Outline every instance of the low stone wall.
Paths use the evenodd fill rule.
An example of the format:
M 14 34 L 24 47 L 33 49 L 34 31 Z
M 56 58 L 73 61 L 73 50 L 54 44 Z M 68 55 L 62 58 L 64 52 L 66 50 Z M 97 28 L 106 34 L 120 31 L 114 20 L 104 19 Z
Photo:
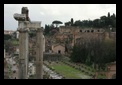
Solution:
M 55 61 L 59 60 L 58 61 L 62 60 L 62 55 L 60 54 L 45 54 L 47 53 L 43 54 L 43 60 Z

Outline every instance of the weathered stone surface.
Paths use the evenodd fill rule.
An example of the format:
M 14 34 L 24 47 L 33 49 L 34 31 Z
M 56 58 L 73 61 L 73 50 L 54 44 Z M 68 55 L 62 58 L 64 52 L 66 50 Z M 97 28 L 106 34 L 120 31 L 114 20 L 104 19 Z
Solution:
M 30 19 L 28 15 L 29 11 L 27 7 L 22 7 L 22 9 L 21 14 L 14 14 L 14 18 L 18 21 L 18 26 L 17 30 L 18 30 L 20 34 L 19 35 L 19 52 L 20 50 L 19 57 L 19 78 L 21 79 L 25 79 L 27 78 L 28 70 L 28 54 L 29 56 L 28 47 L 29 49 L 28 45 L 29 47 L 28 42 L 28 33 L 31 29 L 32 30 L 36 31 L 37 35 L 37 37 L 36 41 L 37 39 L 36 43 L 37 41 L 36 46 L 36 78 L 41 79 L 43 78 L 42 72 L 43 70 L 42 71 L 43 61 L 43 48 L 46 47 L 42 45 L 46 42 L 44 42 L 43 29 L 41 27 L 41 22 L 39 21 L 30 21 Z
M 33 22 L 25 21 L 19 21 L 18 28 L 18 30 L 29 28 L 27 29 L 32 30 L 38 30 L 38 28 L 41 28 L 41 22 L 37 21 L 31 21 Z
M 19 78 L 22 79 L 26 79 L 27 78 L 28 68 L 28 32 L 22 31 L 20 32 L 19 41 L 19 50 L 20 48 L 19 61 L 20 61 L 19 64 Z
M 43 67 L 42 68 L 43 64 L 43 34 L 41 29 L 38 29 L 37 33 L 37 37 L 36 48 L 36 78 L 38 79 L 42 79 L 43 77 L 43 69 L 42 71 Z

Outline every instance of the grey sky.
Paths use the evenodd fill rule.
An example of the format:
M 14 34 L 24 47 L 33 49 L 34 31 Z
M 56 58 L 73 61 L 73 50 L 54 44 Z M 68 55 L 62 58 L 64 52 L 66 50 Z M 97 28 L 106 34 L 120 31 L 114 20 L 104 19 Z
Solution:
M 13 18 L 13 14 L 16 13 L 21 13 L 21 8 L 24 7 L 28 7 L 29 11 L 29 16 L 32 21 L 40 21 L 43 23 L 41 24 L 44 28 L 45 24 L 50 24 L 55 20 L 59 20 L 63 22 L 64 23 L 68 21 L 72 18 L 74 19 L 74 21 L 78 20 L 82 20 L 86 19 L 85 20 L 89 19 L 92 20 L 98 18 L 100 18 L 100 16 L 107 15 L 108 11 L 111 14 L 115 13 L 116 15 L 116 4 L 4 4 L 4 29 L 7 30 L 16 30 L 17 28 L 18 22 Z

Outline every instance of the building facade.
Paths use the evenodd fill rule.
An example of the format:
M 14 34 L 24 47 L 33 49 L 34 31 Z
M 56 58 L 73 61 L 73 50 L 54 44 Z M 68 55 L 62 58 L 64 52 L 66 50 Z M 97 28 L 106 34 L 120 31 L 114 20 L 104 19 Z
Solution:
M 65 46 L 61 44 L 54 44 L 53 46 L 52 44 L 52 49 L 53 53 L 60 54 L 65 54 Z

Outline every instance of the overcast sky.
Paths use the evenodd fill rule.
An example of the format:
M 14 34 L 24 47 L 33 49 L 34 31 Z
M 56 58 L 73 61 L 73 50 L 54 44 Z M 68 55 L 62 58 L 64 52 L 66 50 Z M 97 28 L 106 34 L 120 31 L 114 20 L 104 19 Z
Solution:
M 109 11 L 111 15 L 114 13 L 116 14 L 116 4 L 4 4 L 4 30 L 16 30 L 18 26 L 17 27 L 18 23 L 13 17 L 13 14 L 16 13 L 21 13 L 21 8 L 24 7 L 28 7 L 29 11 L 29 16 L 32 22 L 33 21 L 41 21 L 42 28 L 43 26 L 44 28 L 45 24 L 50 24 L 55 20 L 59 20 L 63 22 L 64 23 L 71 20 L 72 17 L 75 20 L 73 21 L 80 20 L 88 20 L 88 19 L 92 20 L 98 18 L 100 18 L 100 16 L 106 15 L 106 17 Z

